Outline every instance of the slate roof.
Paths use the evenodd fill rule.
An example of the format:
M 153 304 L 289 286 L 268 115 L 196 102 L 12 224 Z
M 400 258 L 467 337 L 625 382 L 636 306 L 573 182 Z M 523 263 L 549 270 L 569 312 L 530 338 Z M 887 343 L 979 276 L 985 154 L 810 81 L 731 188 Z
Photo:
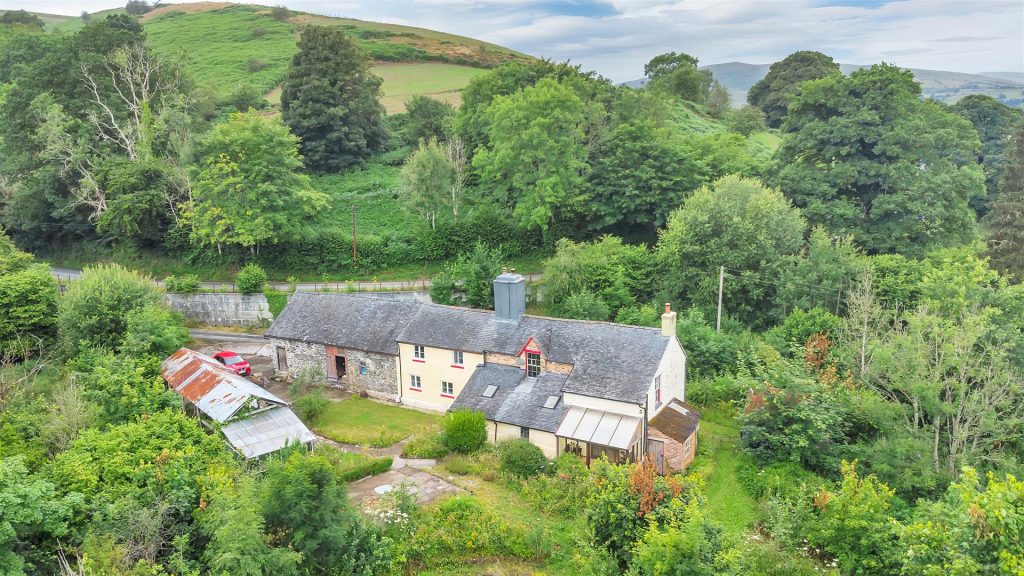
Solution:
M 674 399 L 649 422 L 650 426 L 682 444 L 698 429 L 701 416 L 692 406 L 677 399 Z
M 549 396 L 559 396 L 566 380 L 566 375 L 553 372 L 544 372 L 536 378 L 526 378 L 524 369 L 518 367 L 490 363 L 477 368 L 449 409 L 467 408 L 482 411 L 489 420 L 555 433 L 568 408 L 560 398 L 554 408 L 543 408 Z M 489 398 L 482 395 L 488 386 L 497 386 L 493 397 Z
M 398 335 L 422 305 L 418 302 L 384 297 L 358 294 L 324 294 L 297 292 L 291 296 L 287 305 L 266 333 L 267 337 L 302 341 L 384 354 L 398 355 Z
M 343 294 L 296 293 L 268 331 L 267 336 L 397 355 L 399 342 L 480 353 L 489 352 L 516 355 L 531 336 L 549 360 L 574 366 L 561 391 L 637 404 L 643 404 L 660 362 L 671 339 L 661 335 L 659 329 L 600 322 L 562 319 L 524 315 L 516 322 L 498 320 L 493 311 L 402 301 L 387 297 Z
M 168 385 L 205 415 L 219 423 L 223 423 L 233 418 L 235 414 L 245 406 L 250 406 L 259 399 L 269 403 L 288 406 L 287 402 L 225 367 L 213 358 L 186 348 L 181 348 L 162 362 L 161 375 Z

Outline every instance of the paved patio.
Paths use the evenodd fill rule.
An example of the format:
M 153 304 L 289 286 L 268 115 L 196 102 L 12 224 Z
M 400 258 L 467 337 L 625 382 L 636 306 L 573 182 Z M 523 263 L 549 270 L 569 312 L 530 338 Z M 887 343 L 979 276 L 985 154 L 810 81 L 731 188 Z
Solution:
M 445 495 L 467 493 L 464 489 L 422 468 L 406 465 L 382 474 L 365 478 L 349 485 L 348 489 L 350 498 L 358 504 L 362 504 L 365 500 L 377 498 L 381 495 L 375 490 L 382 486 L 389 486 L 397 488 L 402 482 L 412 487 L 416 494 L 418 504 L 425 504 Z

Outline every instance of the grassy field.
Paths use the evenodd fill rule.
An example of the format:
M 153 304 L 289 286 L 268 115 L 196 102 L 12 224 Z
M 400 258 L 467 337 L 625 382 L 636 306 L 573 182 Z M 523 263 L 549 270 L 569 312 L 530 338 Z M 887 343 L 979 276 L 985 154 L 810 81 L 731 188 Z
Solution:
M 698 441 L 711 450 L 712 471 L 708 479 L 706 490 L 709 510 L 713 519 L 721 523 L 728 534 L 739 536 L 746 532 L 758 518 L 755 500 L 738 481 L 737 469 L 749 456 L 740 451 L 739 442 L 739 429 L 734 419 L 707 410 L 702 416 Z
M 384 95 L 381 99 L 388 114 L 403 112 L 405 103 L 414 95 L 428 95 L 448 102 L 457 108 L 461 101 L 461 89 L 465 87 L 473 77 L 486 73 L 485 69 L 441 63 L 425 63 L 421 64 L 381 64 L 373 68 L 373 73 L 383 78 L 382 90 Z
M 324 436 L 341 443 L 381 447 L 393 444 L 409 436 L 416 431 L 439 423 L 440 416 L 353 396 L 344 400 L 331 402 L 320 420 L 313 429 Z

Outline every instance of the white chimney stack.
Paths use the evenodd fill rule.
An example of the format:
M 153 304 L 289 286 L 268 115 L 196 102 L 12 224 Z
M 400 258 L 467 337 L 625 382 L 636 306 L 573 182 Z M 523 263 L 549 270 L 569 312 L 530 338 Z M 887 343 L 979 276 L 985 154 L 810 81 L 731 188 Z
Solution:
M 665 303 L 665 311 L 661 317 L 661 332 L 663 336 L 668 337 L 676 336 L 676 327 L 677 313 L 671 310 L 671 303 Z

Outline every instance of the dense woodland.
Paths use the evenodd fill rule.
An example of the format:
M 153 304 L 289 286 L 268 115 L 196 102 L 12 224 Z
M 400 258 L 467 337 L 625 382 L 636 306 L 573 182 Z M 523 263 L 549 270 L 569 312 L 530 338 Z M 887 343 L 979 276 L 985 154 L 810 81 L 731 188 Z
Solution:
M 47 34 L 33 16 L 11 12 L 0 18 L 0 257 L 0 574 L 253 575 L 544 573 L 663 575 L 1023 575 L 1024 571 L 1024 186 L 1024 124 L 1021 113 L 985 96 L 970 96 L 951 106 L 923 99 L 911 73 L 883 63 L 843 76 L 830 57 L 802 51 L 774 64 L 741 109 L 731 109 L 724 89 L 689 54 L 665 53 L 646 64 L 647 88 L 627 89 L 565 62 L 507 62 L 469 82 L 459 107 L 414 97 L 403 114 L 386 116 L 366 56 L 340 28 L 306 26 L 282 86 L 280 111 L 268 109 L 260 94 L 223 98 L 197 88 L 181 64 L 154 55 L 136 18 L 124 14 L 93 20 L 73 34 Z M 505 491 L 523 507 L 502 512 L 468 496 L 421 508 L 401 490 L 370 515 L 349 504 L 338 451 L 294 451 L 256 463 L 242 463 L 190 418 L 158 376 L 159 361 L 189 337 L 150 279 L 114 264 L 92 267 L 64 293 L 31 252 L 48 254 L 75 247 L 173 256 L 190 265 L 259 263 L 273 275 L 371 271 L 413 262 L 441 263 L 430 292 L 436 302 L 491 307 L 491 279 L 511 258 L 541 254 L 544 274 L 530 306 L 548 315 L 656 326 L 664 301 L 681 311 L 677 335 L 689 354 L 687 399 L 706 415 L 698 461 L 683 474 L 657 477 L 649 463 L 584 469 L 570 454 L 548 463 L 525 443 L 483 447 L 482 424 L 466 413 L 447 417 L 443 435 L 412 441 L 412 455 L 447 457 L 445 469 Z M 422 226 L 360 238 L 360 258 L 352 261 L 351 230 L 321 221 L 333 199 L 315 183 L 377 166 L 400 167 L 401 202 Z M 725 444 L 703 441 L 719 428 L 733 431 Z M 733 492 L 720 494 L 726 463 Z M 723 288 L 721 328 L 716 327 L 720 280 Z

